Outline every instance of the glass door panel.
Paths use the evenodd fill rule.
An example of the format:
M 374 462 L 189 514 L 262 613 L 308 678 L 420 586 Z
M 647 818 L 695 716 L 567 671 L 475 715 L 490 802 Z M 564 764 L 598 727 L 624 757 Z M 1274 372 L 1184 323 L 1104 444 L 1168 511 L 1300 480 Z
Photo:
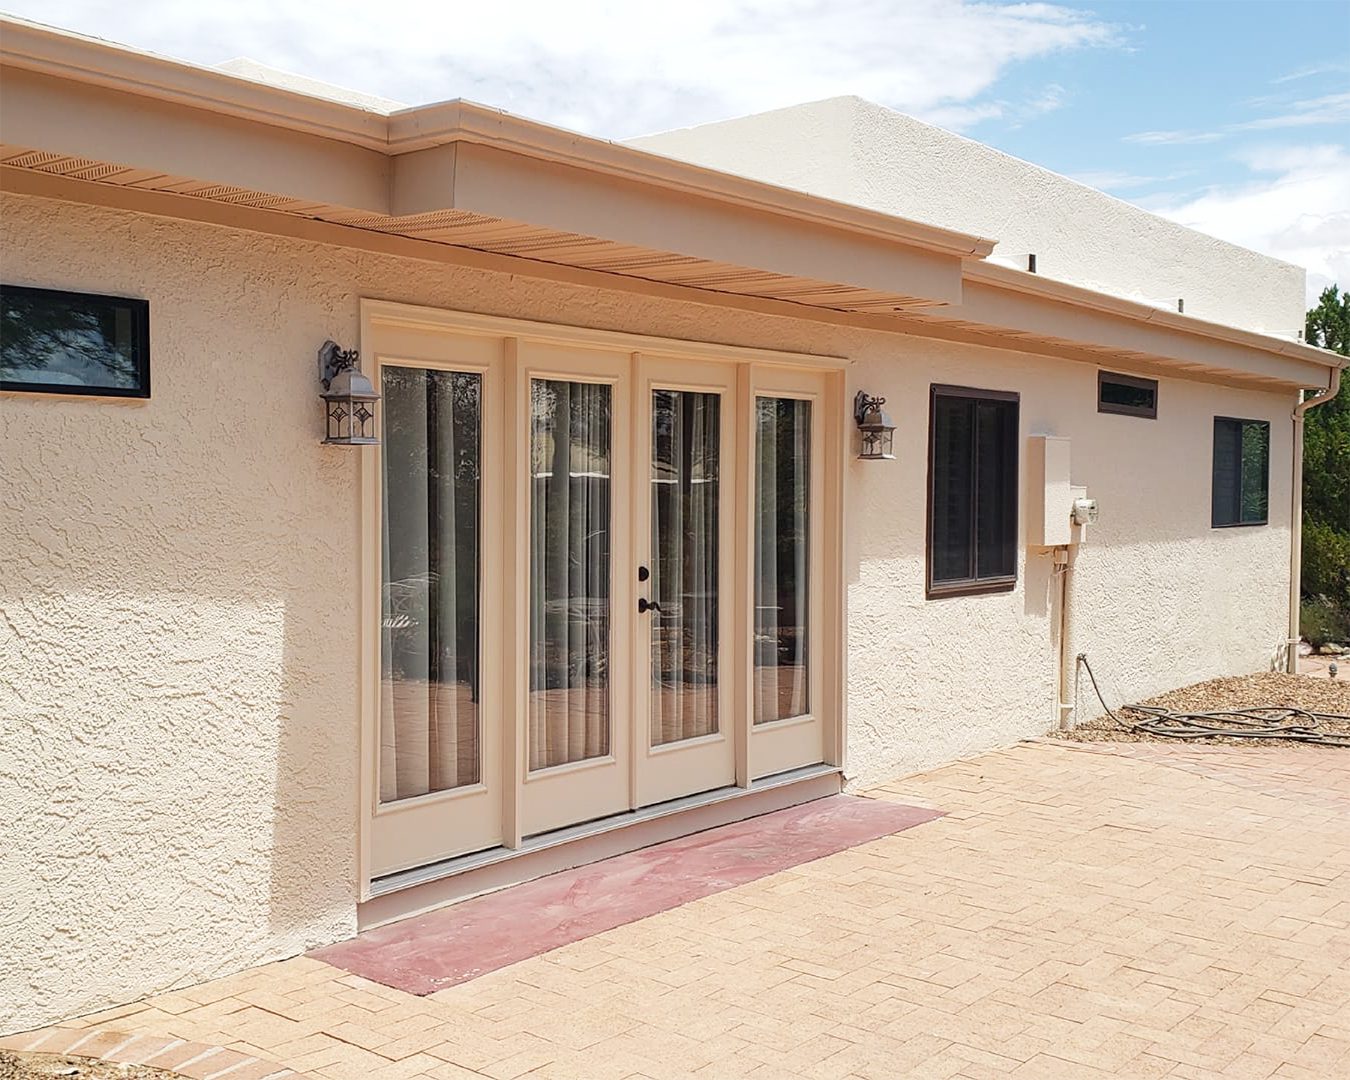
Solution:
M 762 396 L 756 398 L 755 451 L 756 455 L 754 585 L 753 720 L 756 725 L 808 714 L 809 710 L 808 680 L 809 676 L 808 634 L 810 553 L 810 441 L 812 401 L 800 399 Z
M 640 441 L 635 457 L 645 465 L 638 476 L 636 552 L 640 561 L 636 574 L 639 599 L 637 805 L 648 805 L 735 782 L 734 724 L 729 721 L 731 696 L 721 674 L 731 670 L 728 660 L 733 605 L 721 604 L 723 584 L 733 579 L 733 546 L 727 537 L 734 517 L 735 468 L 734 409 L 735 370 L 727 365 L 664 361 L 643 357 L 639 359 L 638 426 Z
M 502 352 L 500 343 L 448 335 L 384 333 L 367 350 L 382 397 L 379 419 L 381 442 L 363 471 L 363 497 L 376 512 L 364 542 L 371 655 L 364 740 L 370 771 L 363 785 L 369 797 L 364 872 L 373 877 L 494 846 L 502 841 L 500 607 L 491 601 L 501 591 L 501 514 L 496 511 L 502 479 L 499 450 Z
M 379 798 L 385 803 L 479 783 L 481 778 L 479 681 L 481 374 L 387 366 L 383 371 L 383 397 L 385 402 L 382 573 Z
M 651 675 L 650 742 L 655 747 L 719 732 L 718 666 L 719 652 L 719 604 L 720 398 L 718 394 L 656 389 L 652 393 L 652 453 L 650 471 L 651 550 L 650 555 L 651 592 L 656 604 L 650 620 Z
M 825 760 L 822 679 L 825 635 L 822 630 L 823 582 L 826 571 L 824 525 L 831 499 L 824 486 L 821 426 L 827 385 L 824 376 L 813 372 L 757 370 L 754 375 L 751 441 L 752 479 L 750 532 L 753 617 L 751 627 L 751 719 L 748 750 L 748 774 L 752 780 Z
M 519 381 L 522 397 L 521 537 L 516 538 L 525 583 L 520 600 L 522 704 L 519 723 L 519 835 L 528 836 L 631 808 L 630 709 L 632 648 L 626 572 L 620 597 L 616 567 L 630 558 L 628 519 L 631 478 L 627 391 L 629 356 L 521 341 Z
M 609 755 L 611 742 L 610 671 L 611 394 L 610 386 L 535 379 L 531 384 L 530 603 L 529 767 L 532 771 Z

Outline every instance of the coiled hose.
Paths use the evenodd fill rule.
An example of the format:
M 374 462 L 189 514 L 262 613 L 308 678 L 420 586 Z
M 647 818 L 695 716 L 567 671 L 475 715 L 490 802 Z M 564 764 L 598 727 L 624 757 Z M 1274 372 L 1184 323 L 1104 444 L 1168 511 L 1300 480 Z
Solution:
M 1088 672 L 1094 692 L 1106 713 L 1121 729 L 1132 733 L 1178 739 L 1219 737 L 1290 740 L 1317 745 L 1350 748 L 1350 734 L 1339 734 L 1320 729 L 1323 721 L 1340 721 L 1350 724 L 1350 715 L 1315 712 L 1295 707 L 1275 706 L 1204 712 L 1188 712 L 1147 705 L 1123 705 L 1119 711 L 1139 714 L 1144 718 L 1136 721 L 1124 720 L 1105 702 L 1086 655 L 1080 652 L 1075 660 Z

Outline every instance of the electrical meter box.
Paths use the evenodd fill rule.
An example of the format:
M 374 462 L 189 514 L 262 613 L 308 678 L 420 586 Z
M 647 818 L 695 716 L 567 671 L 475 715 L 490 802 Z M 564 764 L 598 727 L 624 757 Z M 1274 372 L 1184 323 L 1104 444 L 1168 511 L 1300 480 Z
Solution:
M 1079 526 L 1093 525 L 1097 523 L 1099 516 L 1097 500 L 1085 497 L 1074 498 L 1072 513 L 1072 524 Z
M 1028 545 L 1032 547 L 1050 547 L 1065 546 L 1073 543 L 1072 524 L 1074 493 L 1070 484 L 1070 440 L 1066 437 L 1047 435 L 1031 435 L 1028 440 L 1027 471 Z

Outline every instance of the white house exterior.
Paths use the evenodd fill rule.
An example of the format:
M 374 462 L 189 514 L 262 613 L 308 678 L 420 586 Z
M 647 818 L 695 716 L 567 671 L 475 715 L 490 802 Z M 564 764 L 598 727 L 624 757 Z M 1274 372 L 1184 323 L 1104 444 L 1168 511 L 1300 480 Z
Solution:
M 1334 381 L 1337 359 L 1298 342 L 1303 271 L 1196 234 L 980 146 L 850 98 L 617 145 L 460 102 L 403 110 L 314 96 L 18 22 L 0 36 L 0 249 L 7 292 L 44 313 L 52 291 L 148 302 L 149 397 L 12 388 L 44 378 L 44 359 L 12 360 L 1 392 L 0 585 L 0 931 L 0 1031 L 17 1030 L 351 937 L 358 928 L 607 853 L 900 774 L 1044 732 L 1067 718 L 1079 650 L 1122 698 L 1281 663 L 1288 643 L 1295 404 Z M 315 355 L 326 339 L 356 350 L 376 390 L 377 446 L 326 446 Z M 895 425 L 893 460 L 858 460 L 857 393 L 883 398 Z M 1098 408 L 1151 383 L 1154 416 Z M 1215 468 L 1216 443 L 1233 435 L 1238 473 Z M 1071 525 L 1073 499 L 1096 500 L 1096 523 Z M 1042 274 L 999 264 L 1033 252 Z

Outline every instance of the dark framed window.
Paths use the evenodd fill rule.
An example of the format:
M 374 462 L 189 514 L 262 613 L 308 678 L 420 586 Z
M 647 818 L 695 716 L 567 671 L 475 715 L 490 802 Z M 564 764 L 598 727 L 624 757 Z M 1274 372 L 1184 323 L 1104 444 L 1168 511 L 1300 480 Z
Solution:
M 150 397 L 149 340 L 149 304 L 144 300 L 0 284 L 0 390 L 145 398 Z
M 930 396 L 927 574 L 927 593 L 930 597 L 1010 590 L 1016 582 L 1018 504 L 1017 499 L 1019 394 L 933 384 Z
M 1158 384 L 1156 380 L 1098 370 L 1098 412 L 1111 413 L 1153 419 L 1157 416 Z
M 1215 416 L 1212 482 L 1212 527 L 1250 526 L 1268 523 L 1268 499 L 1270 422 Z

